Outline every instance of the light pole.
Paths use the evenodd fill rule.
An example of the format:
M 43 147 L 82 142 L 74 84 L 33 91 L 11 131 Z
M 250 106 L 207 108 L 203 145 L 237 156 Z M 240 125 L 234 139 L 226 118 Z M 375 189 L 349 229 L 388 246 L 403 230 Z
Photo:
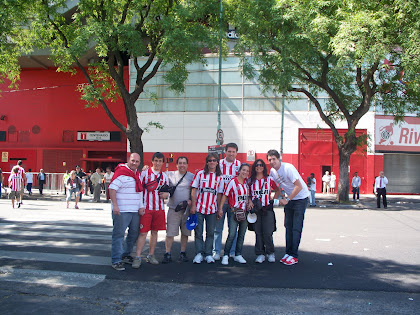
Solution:
M 219 40 L 219 70 L 218 91 L 218 110 L 217 127 L 217 131 L 218 133 L 221 128 L 221 87 L 222 71 L 221 73 L 222 67 L 222 47 L 223 27 L 223 7 L 222 0 L 220 0 L 220 19 Z M 217 137 L 217 144 L 220 145 L 221 143 L 219 139 L 219 137 Z

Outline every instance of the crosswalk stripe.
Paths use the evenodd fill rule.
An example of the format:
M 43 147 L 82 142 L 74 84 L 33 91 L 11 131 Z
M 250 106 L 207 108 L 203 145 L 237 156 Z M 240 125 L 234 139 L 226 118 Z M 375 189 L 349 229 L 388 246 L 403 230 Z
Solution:
M 83 264 L 94 265 L 111 265 L 111 259 L 109 255 L 109 257 L 86 255 L 82 255 L 51 253 L 29 252 L 10 251 L 6 250 L 0 250 L 0 259 L 17 259 L 35 261 L 43 261 L 65 263 Z
M 19 240 L 8 238 L 0 238 L 0 246 L 25 246 L 42 247 L 61 248 L 84 249 L 98 250 L 96 249 L 111 251 L 111 244 L 105 244 L 89 243 L 77 242 L 73 241 L 71 242 L 67 241 L 51 240 Z
M 62 286 L 79 287 L 90 288 L 105 280 L 106 275 L 100 274 L 78 273 L 72 272 L 68 272 L 45 270 L 22 269 L 8 268 L 0 268 L 0 280 L 4 281 L 8 281 L 30 283 L 45 284 L 55 286 Z
M 33 231 L 29 231 L 9 230 L 11 231 L 4 230 L 0 230 L 0 235 L 26 236 L 30 236 L 35 237 L 40 236 L 40 237 L 44 236 L 61 238 L 82 239 L 108 240 L 111 241 L 111 233 L 107 234 L 98 235 L 94 234 L 89 234 L 62 232 L 55 232 Z
M 88 226 L 74 225 L 68 226 L 70 225 L 49 224 L 51 225 L 45 224 L 39 224 L 35 222 L 20 222 L 18 223 L 0 223 L 0 227 L 4 230 L 9 229 L 9 230 L 23 227 L 32 229 L 36 230 L 40 229 L 47 230 L 52 230 L 63 229 L 71 231 L 77 230 L 78 231 L 91 231 L 93 230 L 99 232 L 103 232 L 112 233 L 112 227 L 106 227 Z

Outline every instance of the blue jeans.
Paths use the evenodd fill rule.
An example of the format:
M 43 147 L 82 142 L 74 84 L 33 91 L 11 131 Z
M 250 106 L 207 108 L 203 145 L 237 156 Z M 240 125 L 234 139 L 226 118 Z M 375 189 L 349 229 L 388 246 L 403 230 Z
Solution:
M 311 198 L 311 204 L 312 206 L 316 206 L 315 199 L 315 190 L 310 190 Z
M 244 239 L 248 224 L 247 220 L 239 222 L 235 221 L 235 217 L 232 213 L 228 218 L 229 234 L 225 244 L 224 255 L 226 255 L 234 250 L 235 256 L 241 255 L 244 241 Z M 234 248 L 233 244 L 236 238 L 237 238 L 236 242 L 236 246 Z M 239 225 L 239 231 L 237 230 Z
M 113 222 L 112 243 L 111 252 L 112 264 L 116 264 L 122 260 L 122 256 L 131 254 L 133 247 L 137 240 L 139 234 L 140 218 L 138 212 L 123 212 L 118 215 L 112 214 Z M 125 232 L 127 228 L 129 229 L 127 236 L 124 243 L 124 238 Z
M 196 255 L 200 253 L 206 256 L 212 255 L 212 250 L 214 238 L 214 234 L 217 218 L 217 213 L 205 215 L 201 213 L 197 212 L 196 214 L 198 219 L 198 225 L 194 228 L 195 234 L 195 253 Z M 206 221 L 206 238 L 205 243 L 203 239 L 204 221 Z
M 356 195 L 357 195 L 357 200 L 359 200 L 359 187 L 353 187 L 352 192 L 353 190 L 353 200 L 354 200 L 356 199 Z
M 290 200 L 284 208 L 285 217 L 284 218 L 284 224 L 286 231 L 286 254 L 298 258 L 298 248 L 300 243 L 303 226 L 304 216 L 308 202 L 308 197 L 303 199 L 295 200 Z
M 226 205 L 223 205 L 223 217 L 218 220 L 217 220 L 214 233 L 214 238 L 213 253 L 216 254 L 216 253 L 220 255 L 222 244 L 223 231 L 226 214 L 227 212 L 228 222 L 228 227 L 230 227 L 230 222 L 229 218 L 231 217 L 230 207 L 228 204 L 224 204 Z M 232 249 L 230 253 L 232 255 L 236 254 L 234 253 L 235 249 L 237 240 L 237 234 L 235 234 L 235 237 L 232 245 Z

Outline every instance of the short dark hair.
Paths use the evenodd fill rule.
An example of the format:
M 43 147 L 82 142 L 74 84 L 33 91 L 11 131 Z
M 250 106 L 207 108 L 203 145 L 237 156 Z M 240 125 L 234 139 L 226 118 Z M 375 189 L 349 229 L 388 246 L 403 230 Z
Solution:
M 267 160 L 269 156 L 275 156 L 276 158 L 280 158 L 280 155 L 278 151 L 273 149 L 272 149 L 268 151 L 267 154 Z
M 314 173 L 309 174 L 312 176 L 315 176 Z
M 22 165 L 22 160 L 18 160 L 17 165 L 20 165 L 18 166 Z
M 31 172 L 31 168 L 30 169 L 29 167 L 28 172 Z
M 176 163 L 177 165 L 180 159 L 185 159 L 187 162 L 188 165 L 189 161 L 187 157 L 185 156 L 179 156 L 176 161 Z
M 227 145 L 226 143 L 225 150 L 226 152 L 228 148 L 232 148 L 236 149 L 237 153 L 238 151 L 238 147 L 236 143 L 228 143 Z
M 164 157 L 163 153 L 159 152 L 155 152 L 152 157 L 152 162 L 155 158 L 160 159 L 162 159 L 164 162 Z

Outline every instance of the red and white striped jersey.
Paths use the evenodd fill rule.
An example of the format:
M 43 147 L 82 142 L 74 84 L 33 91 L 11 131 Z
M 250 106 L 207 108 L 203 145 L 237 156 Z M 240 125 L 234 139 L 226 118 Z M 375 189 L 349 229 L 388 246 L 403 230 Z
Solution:
M 247 207 L 249 195 L 249 187 L 246 181 L 246 179 L 243 184 L 240 183 L 237 177 L 235 177 L 228 183 L 224 191 L 224 196 L 225 194 L 228 198 L 228 203 L 230 207 L 240 208 L 247 211 Z
M 222 173 L 225 186 L 230 182 L 230 180 L 238 175 L 239 169 L 241 165 L 240 161 L 235 159 L 235 161 L 233 162 L 228 162 L 226 158 L 219 161 L 219 165 Z
M 19 191 L 21 190 L 22 180 L 22 176 L 21 178 L 18 174 L 12 173 L 9 177 L 8 182 L 9 180 L 9 187 L 10 187 L 12 191 Z
M 143 171 L 140 176 L 140 179 L 143 184 L 144 188 L 143 195 L 144 193 L 144 205 L 146 209 L 151 210 L 164 210 L 164 200 L 159 197 L 158 189 L 165 184 L 169 186 L 169 180 L 166 174 L 162 172 L 158 173 L 157 174 L 153 172 L 152 168 L 147 168 L 149 169 Z M 150 184 L 155 181 L 159 178 L 160 175 L 159 183 L 152 188 L 154 189 L 148 188 L 148 184 Z
M 250 185 L 250 193 L 252 197 L 252 201 L 254 199 L 260 198 L 261 200 L 262 206 L 267 206 L 269 203 L 270 198 L 272 189 L 273 190 L 277 190 L 278 186 L 274 179 L 270 177 L 266 177 L 259 180 L 255 180 L 255 182 Z
M 17 173 L 19 177 L 23 179 L 24 178 L 26 178 L 26 174 L 24 169 L 20 166 L 18 164 L 17 168 L 18 166 L 18 173 Z
M 216 213 L 217 209 L 217 194 L 221 193 L 220 188 L 222 181 L 222 176 L 216 176 L 216 173 L 209 172 L 208 174 L 204 174 L 204 170 L 199 170 L 201 171 L 197 172 L 191 184 L 191 188 L 197 188 L 196 199 L 197 197 L 196 204 L 197 211 L 201 213 L 206 215 Z

